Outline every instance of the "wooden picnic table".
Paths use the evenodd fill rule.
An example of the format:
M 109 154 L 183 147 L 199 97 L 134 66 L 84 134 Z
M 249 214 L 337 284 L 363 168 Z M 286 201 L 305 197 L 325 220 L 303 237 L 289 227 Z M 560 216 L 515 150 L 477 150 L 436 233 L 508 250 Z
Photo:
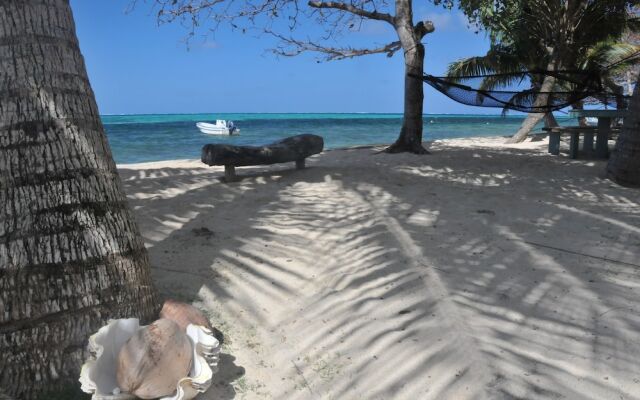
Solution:
M 611 124 L 613 119 L 620 118 L 624 118 L 627 114 L 627 110 L 571 110 L 568 114 L 572 117 L 593 117 L 598 119 L 596 138 L 596 146 L 595 155 L 599 158 L 608 158 L 608 141 L 611 131 Z
M 593 139 L 594 135 L 597 131 L 596 127 L 589 126 L 585 127 L 577 126 L 556 126 L 558 127 L 542 128 L 545 131 L 549 133 L 549 143 L 548 152 L 557 156 L 560 152 L 560 147 L 561 135 L 566 134 L 570 134 L 570 143 L 569 152 L 570 158 L 574 159 L 578 157 L 579 136 L 583 134 L 583 151 L 587 154 L 593 154 Z

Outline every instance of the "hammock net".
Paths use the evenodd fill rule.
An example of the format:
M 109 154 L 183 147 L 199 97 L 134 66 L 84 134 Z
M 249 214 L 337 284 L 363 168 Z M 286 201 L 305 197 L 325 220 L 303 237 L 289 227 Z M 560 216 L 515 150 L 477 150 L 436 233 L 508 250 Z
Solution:
M 481 75 L 458 77 L 439 77 L 428 75 L 420 77 L 423 81 L 452 99 L 463 104 L 482 107 L 493 107 L 530 113 L 545 113 L 563 109 L 581 102 L 585 104 L 601 104 L 615 108 L 619 108 L 623 106 L 630 96 L 624 96 L 613 92 L 603 86 L 598 73 L 583 71 L 528 71 L 523 73 L 505 74 Z M 547 92 L 540 91 L 529 83 L 534 80 L 540 82 L 547 76 L 552 76 L 556 83 L 553 87 L 561 89 Z M 514 87 L 526 85 L 530 88 L 522 90 L 493 90 L 485 88 L 495 87 L 495 81 L 500 81 L 502 86 Z

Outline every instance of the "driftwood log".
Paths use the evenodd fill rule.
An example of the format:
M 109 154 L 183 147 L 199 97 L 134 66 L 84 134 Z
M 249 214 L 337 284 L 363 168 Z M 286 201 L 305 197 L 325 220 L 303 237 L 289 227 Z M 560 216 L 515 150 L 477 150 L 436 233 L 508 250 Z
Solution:
M 305 159 L 310 156 L 322 152 L 324 144 L 323 138 L 317 135 L 309 134 L 301 134 L 284 139 L 265 146 L 237 146 L 222 144 L 208 144 L 203 146 L 201 161 L 209 166 L 220 165 L 225 165 L 225 178 L 227 182 L 236 180 L 235 167 L 240 166 L 268 165 L 287 162 L 295 162 L 297 170 L 305 167 Z

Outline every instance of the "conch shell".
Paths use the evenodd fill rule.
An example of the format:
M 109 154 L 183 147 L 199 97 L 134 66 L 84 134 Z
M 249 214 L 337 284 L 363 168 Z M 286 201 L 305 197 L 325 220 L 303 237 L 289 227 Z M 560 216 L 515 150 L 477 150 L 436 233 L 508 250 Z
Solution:
M 121 400 L 136 399 L 132 394 L 122 393 L 118 386 L 116 375 L 116 359 L 120 349 L 124 344 L 139 328 L 139 320 L 135 318 L 112 320 L 106 325 L 100 328 L 98 332 L 91 336 L 87 347 L 90 357 L 82 367 L 80 378 L 81 390 L 87 393 L 93 393 L 92 400 Z
M 160 312 L 160 318 L 164 318 L 169 319 L 177 323 L 182 329 L 186 331 L 188 325 L 191 324 L 203 326 L 209 330 L 212 330 L 209 320 L 205 317 L 203 313 L 195 307 L 189 304 L 176 301 L 168 298 L 164 303 L 161 311 Z
M 90 356 L 83 366 L 80 378 L 81 388 L 84 392 L 93 394 L 92 400 L 127 400 L 136 398 L 133 394 L 124 392 L 118 385 L 116 376 L 117 358 L 122 347 L 140 328 L 138 318 L 113 320 L 89 338 L 88 349 Z M 204 392 L 211 386 L 213 374 L 217 371 L 217 365 L 219 358 L 220 346 L 218 341 L 210 330 L 201 326 L 193 325 L 188 325 L 186 331 L 191 343 L 191 370 L 174 387 L 171 395 L 160 400 L 189 400 Z
M 192 345 L 188 337 L 176 323 L 167 319 L 159 319 L 148 326 L 140 329 L 126 342 L 119 352 L 117 362 L 117 379 L 119 388 L 124 392 L 131 393 L 143 399 L 152 399 L 173 394 L 180 379 L 187 376 L 190 370 L 193 356 Z

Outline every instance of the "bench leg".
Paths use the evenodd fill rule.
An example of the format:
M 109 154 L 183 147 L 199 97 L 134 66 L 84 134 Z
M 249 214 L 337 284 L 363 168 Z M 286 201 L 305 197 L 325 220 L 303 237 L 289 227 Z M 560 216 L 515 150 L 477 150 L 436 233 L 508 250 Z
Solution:
M 225 181 L 228 182 L 232 182 L 236 180 L 236 178 L 235 167 L 232 165 L 225 165 Z
M 596 143 L 596 157 L 601 158 L 608 158 L 608 140 L 611 129 L 611 118 L 607 118 L 599 117 L 598 120 L 598 125 Z
M 296 161 L 296 169 L 304 169 L 305 167 L 305 159 L 301 159 Z
M 558 133 L 553 133 L 553 132 L 549 134 L 549 142 L 548 151 L 550 154 L 557 155 L 559 154 L 560 146 L 560 134 Z
M 570 142 L 570 158 L 575 159 L 576 159 L 578 155 L 579 141 L 579 133 L 577 132 L 573 132 L 571 133 Z
M 594 143 L 594 134 L 591 132 L 585 132 L 584 134 L 583 151 L 588 155 L 593 153 L 594 147 L 593 149 Z

